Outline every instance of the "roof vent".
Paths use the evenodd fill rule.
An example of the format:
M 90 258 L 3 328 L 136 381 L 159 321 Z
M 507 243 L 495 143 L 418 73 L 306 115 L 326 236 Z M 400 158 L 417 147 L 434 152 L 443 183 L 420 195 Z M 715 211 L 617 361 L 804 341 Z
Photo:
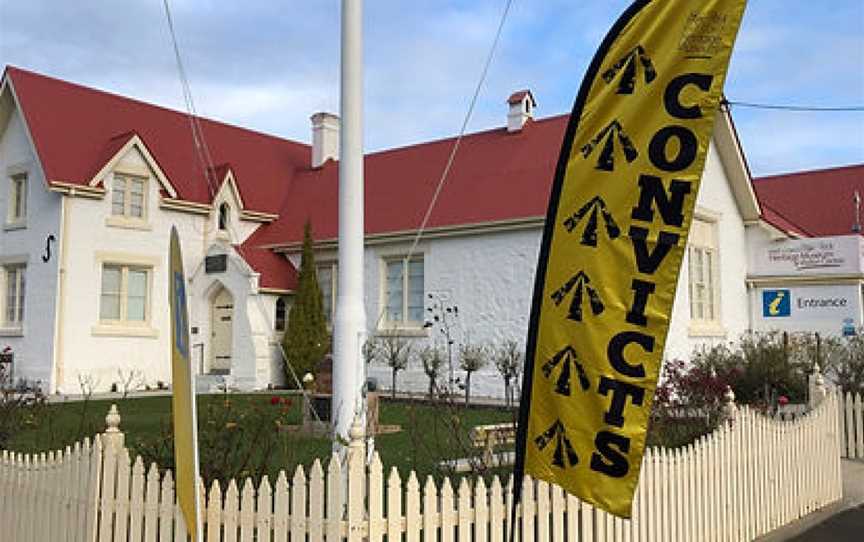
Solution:
M 536 102 L 530 90 L 522 90 L 512 94 L 508 99 L 509 110 L 507 118 L 507 131 L 512 133 L 521 131 L 526 122 L 530 119 L 533 119 L 533 112 L 536 107 Z
M 311 115 L 312 131 L 312 157 L 311 168 L 319 168 L 328 160 L 337 160 L 339 153 L 339 142 L 340 120 L 338 116 L 334 114 L 325 112 L 319 112 Z

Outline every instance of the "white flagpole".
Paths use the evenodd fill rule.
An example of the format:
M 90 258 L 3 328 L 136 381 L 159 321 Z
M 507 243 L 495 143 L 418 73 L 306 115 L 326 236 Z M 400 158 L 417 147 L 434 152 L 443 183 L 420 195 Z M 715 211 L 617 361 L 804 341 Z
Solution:
M 341 114 L 339 180 L 338 281 L 333 341 L 333 403 L 331 411 L 334 429 L 334 451 L 344 459 L 351 425 L 355 415 L 364 416 L 362 388 L 365 382 L 365 366 L 361 352 L 366 333 L 366 317 L 364 303 L 364 188 L 363 165 L 363 111 L 362 26 L 363 0 L 342 0 L 341 57 Z

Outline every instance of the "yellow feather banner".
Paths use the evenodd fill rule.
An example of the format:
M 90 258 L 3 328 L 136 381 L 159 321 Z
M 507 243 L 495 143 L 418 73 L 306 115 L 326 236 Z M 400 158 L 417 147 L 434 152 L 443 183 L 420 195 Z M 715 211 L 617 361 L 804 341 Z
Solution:
M 746 0 L 638 0 L 620 17 L 598 50 L 579 91 L 556 170 L 538 266 L 529 334 L 517 442 L 516 480 L 525 474 L 554 483 L 585 501 L 621 517 L 630 518 L 634 491 L 638 481 L 652 402 L 662 360 L 679 273 L 726 72 Z

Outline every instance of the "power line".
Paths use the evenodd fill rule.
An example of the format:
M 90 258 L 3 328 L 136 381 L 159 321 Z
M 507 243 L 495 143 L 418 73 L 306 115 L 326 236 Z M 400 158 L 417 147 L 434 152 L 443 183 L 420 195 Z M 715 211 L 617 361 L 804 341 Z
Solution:
M 168 0 L 163 0 L 163 4 L 168 28 L 171 38 L 180 81 L 182 87 L 187 113 L 190 123 L 190 128 L 197 157 L 204 174 L 210 194 L 211 200 L 215 200 L 217 185 L 217 181 L 214 177 L 215 168 L 211 154 L 195 107 L 193 95 L 186 71 L 183 62 Z M 281 342 L 278 344 L 280 353 L 287 366 L 298 389 L 302 389 L 302 384 Z M 260 295 L 255 295 L 258 310 L 269 328 L 273 327 L 269 314 L 264 306 Z M 239 241 L 240 237 L 234 228 L 230 220 L 227 225 L 229 230 L 230 237 Z M 315 408 L 310 404 L 310 409 L 317 420 L 322 421 Z M 207 224 L 201 235 L 205 235 L 211 231 Z M 238 247 L 237 251 L 245 260 L 245 257 Z
M 410 259 L 414 252 L 423 234 L 447 177 L 453 164 L 454 160 L 471 118 L 481 89 L 487 77 L 488 71 L 496 50 L 507 18 L 514 0 L 507 0 L 499 22 L 495 36 L 484 65 L 459 133 L 454 143 L 444 169 L 414 239 L 406 259 Z
M 748 102 L 728 100 L 726 103 L 730 105 L 742 107 L 771 110 L 793 111 L 798 112 L 864 112 L 864 106 L 808 106 L 777 104 L 769 104 Z
M 448 159 L 437 184 L 434 192 L 415 235 L 411 246 L 404 260 L 410 261 L 424 233 L 440 194 L 454 162 L 455 158 L 472 116 L 480 92 L 488 74 L 489 69 L 502 34 L 504 26 L 512 6 L 513 0 L 506 1 L 495 35 L 468 108 L 459 132 L 452 146 Z M 374 328 L 378 328 L 386 313 L 386 304 L 380 308 L 378 317 Z

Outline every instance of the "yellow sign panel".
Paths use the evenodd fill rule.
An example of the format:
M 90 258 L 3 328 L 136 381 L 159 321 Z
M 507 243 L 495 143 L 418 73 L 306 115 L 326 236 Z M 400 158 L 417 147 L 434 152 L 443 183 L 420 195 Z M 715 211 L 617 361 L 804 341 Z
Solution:
M 177 229 L 172 226 L 170 244 L 169 299 L 171 315 L 172 402 L 177 500 L 192 541 L 200 541 L 202 535 L 199 523 L 200 505 L 197 484 L 198 473 L 197 422 L 193 375 L 189 351 L 189 336 L 188 311 L 185 288 L 185 278 Z
M 571 494 L 621 517 L 630 517 L 644 449 L 647 427 L 662 358 L 683 254 L 729 59 L 746 0 L 643 0 L 635 2 L 614 26 L 596 54 L 580 90 L 567 132 L 555 179 L 537 273 L 529 338 L 516 470 L 559 485 Z

